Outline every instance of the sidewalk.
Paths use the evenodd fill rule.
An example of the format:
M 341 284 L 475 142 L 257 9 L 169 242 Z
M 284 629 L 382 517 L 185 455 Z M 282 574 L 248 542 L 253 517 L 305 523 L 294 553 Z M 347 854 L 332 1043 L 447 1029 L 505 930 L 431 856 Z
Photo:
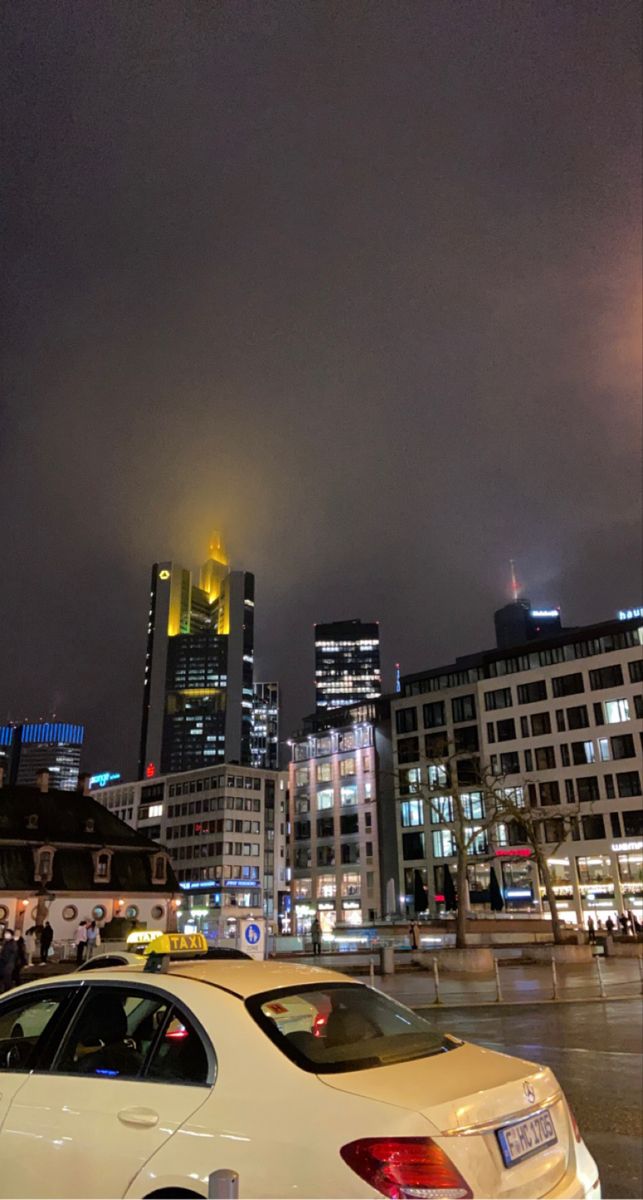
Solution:
M 553 1001 L 579 1001 L 604 999 L 633 998 L 641 995 L 643 990 L 643 968 L 636 959 L 605 959 L 601 957 L 588 964 L 556 964 L 556 996 L 551 964 L 527 964 L 514 961 L 498 965 L 501 1002 L 511 1004 L 533 1004 Z M 498 987 L 495 974 L 468 975 L 440 970 L 438 978 L 439 1004 L 447 1006 L 478 1005 L 498 1002 Z M 436 987 L 433 971 L 418 969 L 400 971 L 393 975 L 379 975 L 379 962 L 372 977 L 374 986 L 411 1007 L 436 1004 Z M 338 955 L 323 955 L 316 958 L 297 958 L 298 962 L 319 966 L 360 978 L 364 982 L 370 982 L 370 974 L 365 975 L 363 963 L 350 963 Z

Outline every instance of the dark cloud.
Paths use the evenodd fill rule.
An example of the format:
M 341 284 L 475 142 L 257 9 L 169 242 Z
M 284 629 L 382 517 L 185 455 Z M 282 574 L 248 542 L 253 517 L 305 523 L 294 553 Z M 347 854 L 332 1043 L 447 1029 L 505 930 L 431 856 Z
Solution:
M 562 603 L 570 623 L 601 619 L 640 599 L 640 138 L 637 54 L 641 19 L 635 3 L 376 2 L 358 3 L 87 4 L 33 0 L 5 8 L 3 89 L 7 253 L 2 284 L 7 337 L 0 451 L 3 544 L 0 716 L 57 710 L 91 724 L 91 765 L 132 767 L 137 739 L 149 565 L 158 556 L 199 562 L 211 527 L 223 528 L 235 562 L 258 575 L 258 669 L 283 681 L 290 725 L 311 705 L 313 621 L 356 615 L 380 620 L 387 668 L 415 669 L 492 642 L 492 609 L 503 600 L 511 555 L 533 600 Z

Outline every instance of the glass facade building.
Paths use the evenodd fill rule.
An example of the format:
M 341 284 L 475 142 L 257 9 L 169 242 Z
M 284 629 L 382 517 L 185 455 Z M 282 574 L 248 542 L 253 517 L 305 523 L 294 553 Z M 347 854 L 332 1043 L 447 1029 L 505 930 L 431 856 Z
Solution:
M 210 544 L 210 555 L 197 575 L 172 562 L 155 564 L 152 571 L 138 777 L 196 769 L 226 760 L 250 764 L 253 705 L 254 618 L 254 576 L 248 572 L 232 571 L 217 535 Z
M 251 761 L 253 766 L 276 770 L 279 766 L 279 709 L 280 705 L 279 686 L 277 682 L 258 682 L 254 684 L 253 698 L 251 748 Z
M 74 791 L 78 784 L 81 752 L 85 734 L 85 726 L 68 722 L 42 721 L 30 723 L 8 724 L 0 726 L 0 766 L 4 766 L 7 782 L 21 786 L 33 785 L 38 771 L 49 770 L 51 787 L 60 790 Z
M 378 698 L 381 694 L 381 684 L 379 624 L 353 620 L 315 625 L 315 672 L 316 706 L 318 711 L 355 704 L 367 699 Z

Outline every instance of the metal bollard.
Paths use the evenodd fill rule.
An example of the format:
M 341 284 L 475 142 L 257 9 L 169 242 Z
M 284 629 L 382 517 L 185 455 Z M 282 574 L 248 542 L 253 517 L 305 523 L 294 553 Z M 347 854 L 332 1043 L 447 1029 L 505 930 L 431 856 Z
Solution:
M 371 957 L 369 961 L 369 986 L 373 989 L 375 985 L 374 978 L 374 959 Z
M 433 963 L 433 969 L 435 992 L 434 1004 L 439 1004 L 441 1003 L 439 987 L 439 971 L 437 958 L 434 958 Z
M 239 1192 L 239 1176 L 237 1172 L 227 1169 L 220 1169 L 211 1173 L 208 1178 L 208 1200 L 238 1200 Z
M 643 995 L 643 956 L 639 955 L 638 959 L 639 965 L 639 970 L 641 982 L 641 991 Z
M 557 971 L 556 962 L 553 956 L 551 961 L 552 971 L 552 984 L 553 988 L 552 997 L 554 1000 L 558 999 L 558 988 Z
M 595 961 L 598 975 L 599 987 L 599 995 L 601 998 L 605 998 L 605 987 L 600 958 L 596 955 Z
M 502 994 L 499 967 L 497 959 L 494 959 L 495 980 L 496 984 L 496 1002 L 502 1002 Z

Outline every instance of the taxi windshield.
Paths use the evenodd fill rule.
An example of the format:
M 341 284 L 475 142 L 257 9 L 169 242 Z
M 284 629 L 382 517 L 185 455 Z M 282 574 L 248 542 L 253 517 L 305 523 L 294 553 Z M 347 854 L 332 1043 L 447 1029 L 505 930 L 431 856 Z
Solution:
M 320 1074 L 355 1070 L 404 1062 L 433 1055 L 452 1049 L 454 1044 L 432 1029 L 429 1024 L 409 1009 L 378 992 L 359 984 L 331 984 L 324 987 L 316 985 L 290 989 L 280 989 L 249 998 L 246 1002 L 248 1010 L 263 1030 L 287 1056 L 304 1069 Z

